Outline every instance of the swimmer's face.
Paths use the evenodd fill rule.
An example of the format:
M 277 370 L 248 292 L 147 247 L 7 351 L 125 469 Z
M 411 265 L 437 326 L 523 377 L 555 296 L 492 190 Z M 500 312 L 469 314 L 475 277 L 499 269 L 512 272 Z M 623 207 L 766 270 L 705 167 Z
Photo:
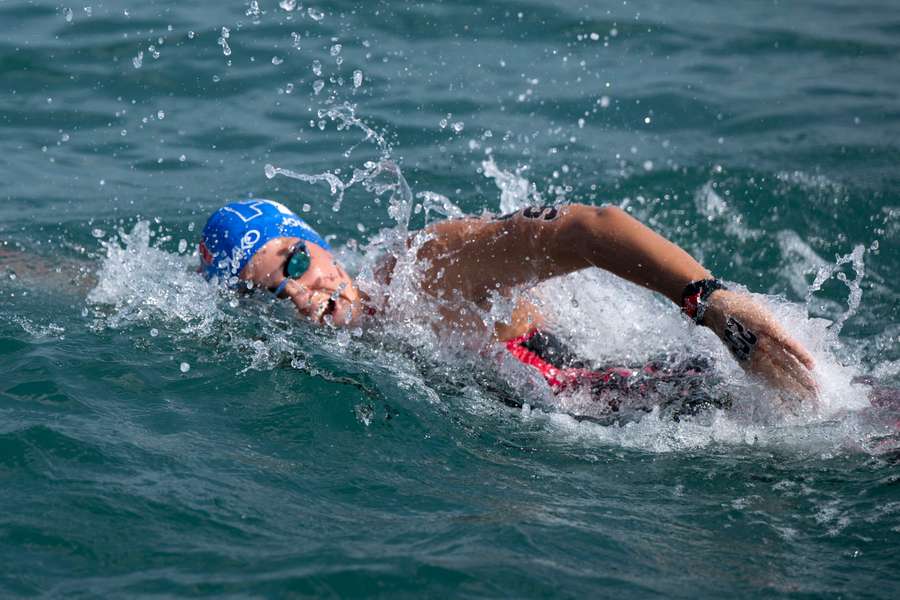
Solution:
M 359 292 L 351 279 L 330 252 L 313 243 L 294 237 L 283 237 L 270 240 L 256 253 L 240 274 L 240 278 L 265 288 L 276 288 L 284 279 L 285 266 L 295 245 L 305 243 L 310 260 L 310 266 L 299 278 L 289 280 L 284 290 L 301 314 L 317 324 L 323 324 L 327 319 L 335 325 L 349 325 L 357 323 L 362 312 L 362 306 Z

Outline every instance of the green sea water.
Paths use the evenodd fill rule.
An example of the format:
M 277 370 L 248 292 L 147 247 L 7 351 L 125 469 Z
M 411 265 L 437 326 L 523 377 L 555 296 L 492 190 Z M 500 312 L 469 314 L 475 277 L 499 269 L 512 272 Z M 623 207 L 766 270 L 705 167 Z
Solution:
M 98 597 L 896 597 L 900 591 L 900 411 L 872 405 L 861 376 L 900 388 L 900 16 L 896 2 L 828 0 L 719 3 L 518 1 L 478 2 L 80 2 L 0 0 L 0 458 L 0 597 Z M 433 339 L 426 315 L 412 314 L 364 332 L 313 330 L 266 297 L 240 298 L 209 286 L 194 274 L 196 240 L 208 214 L 227 200 L 254 196 L 284 201 L 327 235 L 350 270 L 364 274 L 376 258 L 375 241 L 396 238 L 444 215 L 501 212 L 534 201 L 618 204 L 683 246 L 719 276 L 765 296 L 781 320 L 816 356 L 823 396 L 819 410 L 786 417 L 773 410 L 771 394 L 746 378 L 710 336 L 687 326 L 672 306 L 608 275 L 592 271 L 551 282 L 539 290 L 559 334 L 589 360 L 628 362 L 667 352 L 698 352 L 711 358 L 736 406 L 677 421 L 659 412 L 618 424 L 573 418 L 578 399 L 553 398 L 529 373 L 465 339 Z M 387 171 L 340 191 L 368 162 Z M 283 176 L 279 168 L 314 177 L 312 183 Z M 323 173 L 342 182 L 333 192 Z

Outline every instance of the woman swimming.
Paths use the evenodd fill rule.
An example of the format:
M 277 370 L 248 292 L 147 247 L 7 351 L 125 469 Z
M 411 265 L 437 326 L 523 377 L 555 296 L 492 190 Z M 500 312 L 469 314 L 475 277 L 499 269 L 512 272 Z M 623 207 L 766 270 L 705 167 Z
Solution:
M 453 328 L 485 326 L 465 308 L 473 304 L 487 310 L 495 293 L 508 296 L 515 290 L 582 269 L 597 267 L 668 297 L 693 321 L 716 332 L 744 369 L 798 400 L 814 401 L 819 390 L 812 373 L 815 363 L 809 352 L 780 326 L 768 309 L 750 295 L 730 290 L 680 247 L 649 229 L 619 208 L 577 205 L 530 207 L 505 216 L 446 220 L 429 226 L 413 251 L 410 239 L 406 247 L 423 266 L 419 292 L 437 301 L 441 320 Z M 355 325 L 380 317 L 378 307 L 384 303 L 363 293 L 334 257 L 327 242 L 286 206 L 267 200 L 257 199 L 231 203 L 213 213 L 205 226 L 199 248 L 201 271 L 209 279 L 218 279 L 230 286 L 263 288 L 292 302 L 300 314 L 316 324 Z M 519 300 L 506 323 L 494 325 L 493 336 L 518 360 L 537 369 L 556 393 L 582 385 L 599 391 L 620 385 L 636 389 L 675 373 L 692 377 L 701 366 L 596 369 L 573 360 L 564 349 L 553 350 L 543 317 L 533 304 Z M 376 272 L 383 283 L 390 282 L 398 257 L 387 255 Z

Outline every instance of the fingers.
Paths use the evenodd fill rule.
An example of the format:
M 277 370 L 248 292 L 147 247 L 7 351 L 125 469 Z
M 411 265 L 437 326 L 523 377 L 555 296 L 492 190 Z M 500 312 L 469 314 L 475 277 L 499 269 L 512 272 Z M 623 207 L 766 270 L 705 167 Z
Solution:
M 811 372 L 799 359 L 776 338 L 765 335 L 757 346 L 754 359 L 749 366 L 751 371 L 760 375 L 771 384 L 804 400 L 814 400 L 818 394 L 818 386 Z
M 815 361 L 812 355 L 807 351 L 805 347 L 793 338 L 776 322 L 772 319 L 768 319 L 767 326 L 766 334 L 782 347 L 786 349 L 802 364 L 807 368 L 811 370 L 815 368 Z

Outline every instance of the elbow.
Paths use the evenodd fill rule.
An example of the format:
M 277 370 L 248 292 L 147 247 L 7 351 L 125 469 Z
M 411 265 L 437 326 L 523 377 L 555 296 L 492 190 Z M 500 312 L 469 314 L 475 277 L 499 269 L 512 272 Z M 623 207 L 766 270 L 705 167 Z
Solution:
M 579 204 L 575 204 L 568 207 L 567 216 L 573 226 L 581 230 L 594 231 L 604 228 L 610 227 L 614 222 L 628 217 L 627 213 L 619 207 L 610 205 L 594 206 Z
M 627 214 L 619 207 L 606 205 L 599 207 L 579 204 L 567 207 L 566 222 L 562 230 L 563 243 L 582 257 L 587 257 L 593 255 L 597 240 L 609 237 L 623 217 L 627 218 Z
M 628 214 L 621 208 L 613 205 L 593 206 L 580 205 L 581 209 L 586 213 L 588 218 L 607 225 L 611 222 L 617 221 L 623 218 L 629 218 Z

